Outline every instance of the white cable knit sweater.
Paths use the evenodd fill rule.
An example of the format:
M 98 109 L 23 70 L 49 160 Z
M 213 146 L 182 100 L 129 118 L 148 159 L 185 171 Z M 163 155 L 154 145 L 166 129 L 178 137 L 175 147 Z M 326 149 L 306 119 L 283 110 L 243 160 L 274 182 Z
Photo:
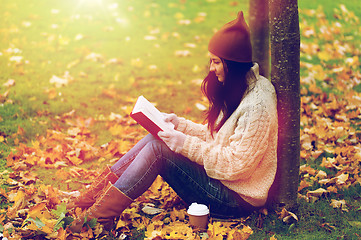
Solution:
M 267 199 L 269 189 L 274 180 L 277 166 L 277 145 L 278 125 L 276 103 L 277 105 L 276 94 L 274 88 L 270 81 L 259 74 L 259 68 L 257 63 L 252 68 L 247 74 L 247 79 L 249 87 L 242 101 L 235 111 L 224 124 L 218 132 L 212 138 L 208 129 L 207 125 L 197 124 L 191 121 L 181 118 L 177 130 L 181 131 L 186 134 L 186 139 L 183 147 L 180 153 L 191 160 L 201 165 L 203 165 L 209 177 L 221 180 L 224 185 L 236 192 L 246 201 L 252 205 L 258 207 L 264 205 Z

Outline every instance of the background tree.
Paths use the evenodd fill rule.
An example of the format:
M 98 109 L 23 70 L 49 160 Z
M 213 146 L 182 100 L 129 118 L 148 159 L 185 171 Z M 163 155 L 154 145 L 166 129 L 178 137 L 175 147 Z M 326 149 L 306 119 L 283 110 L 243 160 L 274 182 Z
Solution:
M 249 5 L 249 22 L 251 34 L 252 48 L 253 56 L 253 60 L 259 63 L 260 69 L 260 74 L 268 78 L 269 76 L 269 15 L 269 0 L 250 0 Z
M 297 0 L 269 0 L 270 16 L 270 35 L 271 57 L 271 80 L 276 89 L 278 100 L 278 118 L 279 123 L 278 158 L 278 169 L 275 183 L 271 192 L 276 192 L 273 199 L 279 204 L 284 205 L 288 208 L 296 207 L 297 191 L 299 181 L 300 149 L 300 33 L 299 26 L 298 5 Z

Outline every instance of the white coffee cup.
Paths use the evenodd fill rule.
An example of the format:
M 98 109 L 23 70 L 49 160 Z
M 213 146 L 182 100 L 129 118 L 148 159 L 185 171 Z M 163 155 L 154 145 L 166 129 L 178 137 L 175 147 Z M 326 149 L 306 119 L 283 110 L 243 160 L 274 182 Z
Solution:
M 189 216 L 189 224 L 197 229 L 201 230 L 199 231 L 204 231 L 206 230 L 208 226 L 208 222 L 209 210 L 207 206 L 203 204 L 193 203 L 189 206 L 189 207 L 187 212 Z

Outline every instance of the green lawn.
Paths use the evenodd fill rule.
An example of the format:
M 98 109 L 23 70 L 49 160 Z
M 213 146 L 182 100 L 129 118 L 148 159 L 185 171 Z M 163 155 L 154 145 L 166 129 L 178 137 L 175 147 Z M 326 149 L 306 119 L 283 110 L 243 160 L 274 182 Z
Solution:
M 26 132 L 19 142 L 31 145 L 38 135 L 43 135 L 56 124 L 64 124 L 56 117 L 75 110 L 77 116 L 94 118 L 97 122 L 92 128 L 92 133 L 98 136 L 96 145 L 100 145 L 122 136 L 112 136 L 106 126 L 106 120 L 113 113 L 127 116 L 137 96 L 144 95 L 164 112 L 172 112 L 198 122 L 203 121 L 203 114 L 197 104 L 207 104 L 200 93 L 200 82 L 208 70 L 207 43 L 213 31 L 234 18 L 238 11 L 242 10 L 248 15 L 248 1 L 195 0 L 125 1 L 97 0 L 66 0 L 60 1 L 38 0 L 0 0 L 0 157 L 0 169 L 6 169 L 6 158 L 16 145 L 16 135 L 19 126 Z M 301 53 L 301 88 L 310 90 L 301 96 L 312 96 L 307 80 L 310 70 L 320 70 L 306 64 L 319 65 L 328 78 L 316 78 L 316 85 L 328 94 L 334 93 L 342 97 L 344 91 L 338 87 L 339 75 L 332 68 L 346 66 L 354 72 L 348 74 L 350 82 L 345 85 L 361 93 L 360 66 L 361 29 L 360 25 L 361 7 L 358 0 L 340 1 L 312 0 L 299 0 L 302 44 L 314 44 L 323 52 L 340 45 L 341 55 Z M 360 184 L 354 184 L 350 188 L 324 197 L 314 203 L 307 203 L 303 200 L 299 200 L 298 223 L 284 224 L 273 212 L 266 216 L 252 215 L 248 222 L 254 231 L 250 239 L 268 239 L 273 236 L 279 239 L 360 239 L 360 207 L 361 191 Z M 330 207 L 331 198 L 345 199 L 349 206 L 349 213 Z M 44 182 L 62 188 L 54 179 L 49 177 L 49 170 L 37 169 L 38 174 Z M 302 158 L 302 164 L 307 163 L 319 169 L 320 158 L 310 163 L 310 158 Z M 359 119 L 352 122 L 356 132 L 360 133 Z M 339 34 L 326 34 L 330 28 L 339 29 Z M 9 79 L 15 80 L 15 85 L 7 86 Z M 311 28 L 310 35 L 304 33 Z M 314 189 L 321 187 L 316 183 Z

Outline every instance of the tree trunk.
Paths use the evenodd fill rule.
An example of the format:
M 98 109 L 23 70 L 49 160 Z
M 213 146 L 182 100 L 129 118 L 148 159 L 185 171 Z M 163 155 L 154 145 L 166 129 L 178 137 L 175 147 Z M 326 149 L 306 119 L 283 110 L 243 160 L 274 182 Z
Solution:
M 298 9 L 297 0 L 270 0 L 269 4 L 270 8 L 270 30 L 271 52 L 271 80 L 276 89 L 278 101 L 277 105 L 278 113 L 279 128 L 278 135 L 278 168 L 276 176 L 275 189 L 276 189 L 275 202 L 290 209 L 297 206 L 297 192 L 299 181 L 300 149 L 300 39 Z
M 252 47 L 253 60 L 259 64 L 260 70 L 260 74 L 268 78 L 269 76 L 269 11 L 268 0 L 249 0 L 249 23 L 251 35 Z

